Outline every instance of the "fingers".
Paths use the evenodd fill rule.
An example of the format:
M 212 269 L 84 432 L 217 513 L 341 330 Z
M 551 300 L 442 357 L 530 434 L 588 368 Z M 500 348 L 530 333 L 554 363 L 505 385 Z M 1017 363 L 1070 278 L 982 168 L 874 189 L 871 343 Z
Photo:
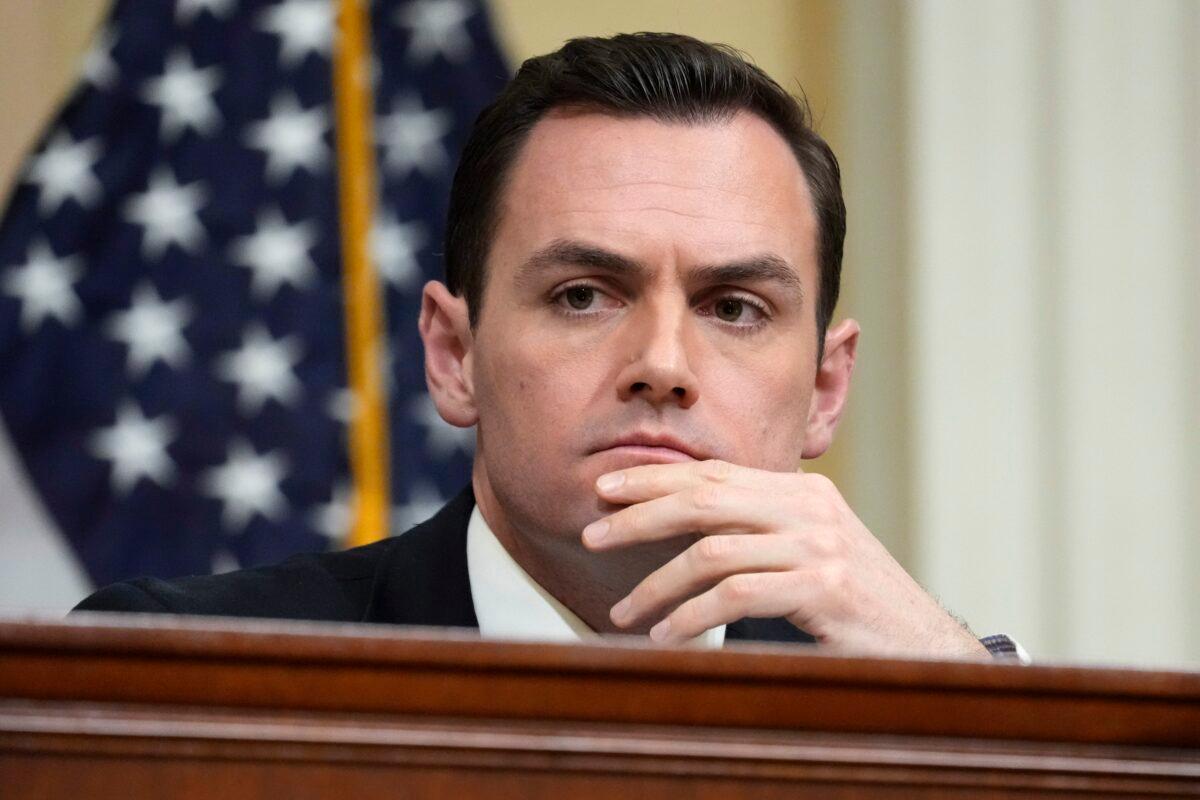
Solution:
M 769 490 L 776 489 L 781 479 L 792 478 L 793 474 L 772 472 L 744 467 L 718 460 L 709 460 L 670 464 L 643 465 L 620 470 L 601 476 L 596 483 L 597 492 L 604 500 L 621 505 L 641 502 L 706 484 L 736 486 Z
M 716 535 L 703 538 L 640 582 L 628 596 L 614 606 L 610 615 L 615 625 L 626 627 L 661 618 L 664 611 L 676 607 L 688 598 L 697 595 L 733 574 L 778 571 L 795 568 L 801 554 L 795 539 L 777 535 L 744 536 L 739 535 Z
M 600 476 L 595 487 L 600 498 L 624 508 L 586 527 L 583 532 L 584 545 L 596 551 L 693 534 L 702 536 L 692 546 L 647 577 L 609 612 L 614 625 L 628 628 L 659 620 L 650 633 L 660 642 L 685 642 L 708 629 L 746 617 L 784 616 L 799 626 L 821 616 L 821 576 L 825 567 L 842 564 L 851 550 L 853 523 L 861 527 L 831 482 L 819 474 L 769 472 L 716 461 L 638 466 Z
M 767 618 L 785 616 L 804 604 L 804 583 L 795 573 L 779 572 L 742 573 L 729 576 L 707 591 L 687 601 L 651 629 L 650 636 L 656 642 L 673 644 L 686 642 L 714 627 L 734 622 L 745 617 Z
M 762 503 L 762 493 L 740 487 L 699 485 L 629 506 L 587 526 L 582 533 L 584 544 L 593 550 L 603 550 L 635 543 L 661 540 L 691 533 L 715 534 L 736 532 L 749 533 L 766 531 L 779 521 L 775 505 Z

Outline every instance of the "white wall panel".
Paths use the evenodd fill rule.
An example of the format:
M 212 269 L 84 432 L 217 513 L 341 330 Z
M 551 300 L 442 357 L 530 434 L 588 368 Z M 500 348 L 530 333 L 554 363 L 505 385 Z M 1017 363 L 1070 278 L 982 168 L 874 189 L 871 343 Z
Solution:
M 1144 662 L 1200 661 L 1200 506 L 1200 377 L 1198 217 L 1200 145 L 1197 105 L 1198 6 L 1188 2 L 929 2 L 907 6 L 911 246 L 909 251 L 917 575 L 981 630 L 1008 629 L 1041 655 Z
M 1155 660 L 1178 660 L 1189 656 L 1188 615 L 1199 591 L 1192 541 L 1200 530 L 1195 507 L 1200 409 L 1192 392 L 1198 354 L 1193 322 L 1197 301 L 1195 173 L 1199 148 L 1194 110 L 1186 100 L 1197 77 L 1189 58 L 1196 48 L 1193 27 L 1184 24 L 1194 4 L 1158 2 L 1138 5 L 1076 1 L 1063 5 L 1057 54 L 1061 121 L 1057 150 L 1061 166 L 1059 190 L 1059 362 L 1061 373 L 1062 520 L 1067 541 L 1063 593 L 1071 621 L 1065 642 L 1070 653 L 1094 657 L 1152 655 Z
M 1049 483 L 1041 456 L 1042 422 L 1037 391 L 1041 337 L 1037 302 L 1042 265 L 1039 154 L 1045 134 L 1040 100 L 1041 64 L 1029 34 L 1037 29 L 1039 2 L 924 2 L 911 6 L 908 70 L 912 278 L 909 289 L 912 350 L 915 529 L 918 576 L 946 605 L 969 620 L 979 633 L 1009 631 L 1037 652 L 1050 646 L 1043 581 L 1042 495 Z

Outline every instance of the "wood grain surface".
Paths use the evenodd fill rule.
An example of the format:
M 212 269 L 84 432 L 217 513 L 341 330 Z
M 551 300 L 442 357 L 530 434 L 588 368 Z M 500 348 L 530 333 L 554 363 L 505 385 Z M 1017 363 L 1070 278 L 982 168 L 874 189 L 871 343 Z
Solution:
M 5 798 L 97 796 L 148 797 L 340 797 L 351 791 L 415 797 L 1065 797 L 1200 797 L 1200 674 L 973 662 L 831 658 L 796 647 L 739 646 L 719 651 L 665 650 L 631 639 L 576 646 L 486 642 L 470 634 L 430 629 L 125 615 L 74 615 L 66 621 L 0 621 L 0 784 Z

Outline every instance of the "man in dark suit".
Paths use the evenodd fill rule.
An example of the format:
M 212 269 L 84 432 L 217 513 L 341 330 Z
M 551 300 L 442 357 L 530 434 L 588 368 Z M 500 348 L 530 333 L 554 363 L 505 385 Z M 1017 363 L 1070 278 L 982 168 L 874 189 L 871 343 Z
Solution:
M 472 485 L 433 519 L 396 539 L 341 553 L 297 557 L 278 566 L 215 577 L 125 583 L 99 591 L 79 607 L 480 627 L 484 635 L 568 639 L 603 632 L 648 633 L 655 641 L 718 644 L 726 637 L 814 642 L 830 651 L 881 654 L 987 655 L 985 647 L 914 582 L 854 515 L 830 480 L 801 471 L 801 459 L 819 456 L 829 447 L 846 400 L 860 331 L 853 319 L 833 324 L 846 220 L 838 164 L 796 100 L 734 52 L 681 36 L 646 34 L 571 41 L 556 53 L 527 61 L 499 99 L 477 120 L 454 178 L 445 248 L 448 281 L 425 286 L 420 322 L 429 390 L 444 420 L 478 428 Z

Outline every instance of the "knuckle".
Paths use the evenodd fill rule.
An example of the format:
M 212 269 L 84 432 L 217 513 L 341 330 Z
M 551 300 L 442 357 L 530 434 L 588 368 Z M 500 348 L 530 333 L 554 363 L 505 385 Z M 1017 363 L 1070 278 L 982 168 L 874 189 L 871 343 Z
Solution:
M 848 574 L 844 565 L 840 562 L 827 564 L 818 569 L 815 577 L 823 592 L 830 596 L 841 597 L 845 592 L 848 585 Z
M 810 486 L 810 489 L 815 493 L 824 495 L 832 492 L 836 492 L 836 487 L 832 480 L 825 475 L 818 473 L 807 473 L 805 477 Z
M 845 545 L 842 539 L 833 531 L 827 529 L 814 533 L 809 539 L 808 546 L 812 553 L 825 562 L 840 562 L 845 554 Z
M 730 476 L 733 467 L 730 463 L 722 460 L 713 459 L 704 462 L 700 472 L 703 478 L 714 483 L 723 483 L 727 481 Z
M 835 523 L 839 517 L 839 511 L 836 503 L 832 497 L 823 493 L 815 493 L 808 498 L 807 505 L 810 516 L 817 521 L 823 523 Z
M 693 488 L 690 493 L 690 501 L 693 508 L 700 511 L 710 511 L 716 508 L 719 502 L 720 492 L 716 486 L 709 484 L 705 484 Z
M 703 538 L 694 545 L 693 549 L 698 560 L 700 566 L 704 566 L 717 564 L 725 560 L 731 551 L 731 541 L 725 537 L 719 536 L 708 536 Z
M 742 605 L 756 594 L 759 584 L 758 576 L 751 574 L 738 574 L 725 579 L 719 586 L 720 594 L 723 602 L 736 607 Z

